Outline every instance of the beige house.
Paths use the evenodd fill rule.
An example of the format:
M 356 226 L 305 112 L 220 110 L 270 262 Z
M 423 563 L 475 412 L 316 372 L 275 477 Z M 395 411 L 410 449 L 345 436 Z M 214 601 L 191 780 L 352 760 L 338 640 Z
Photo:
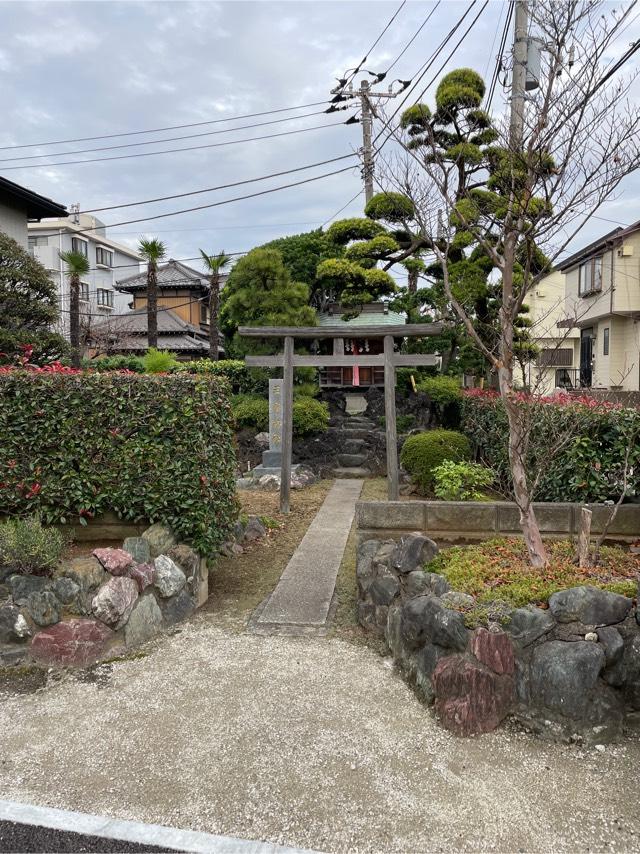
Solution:
M 551 394 L 557 388 L 569 389 L 575 387 L 580 355 L 580 333 L 577 328 L 557 326 L 566 318 L 565 277 L 562 272 L 556 270 L 544 278 L 528 293 L 525 301 L 529 308 L 528 318 L 531 322 L 530 336 L 539 349 L 537 358 L 526 365 L 526 385 L 536 393 L 546 395 Z
M 559 321 L 559 328 L 573 327 L 579 336 L 579 355 L 576 374 L 577 385 L 587 388 L 616 389 L 640 391 L 640 221 L 626 228 L 618 227 L 571 256 L 558 266 L 565 279 L 565 319 Z

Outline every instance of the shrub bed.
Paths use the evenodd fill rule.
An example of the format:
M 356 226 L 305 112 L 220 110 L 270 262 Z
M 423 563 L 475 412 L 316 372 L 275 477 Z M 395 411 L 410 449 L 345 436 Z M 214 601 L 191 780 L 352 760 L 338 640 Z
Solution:
M 447 460 L 459 461 L 469 459 L 471 452 L 469 441 L 463 434 L 453 431 L 436 429 L 410 436 L 403 444 L 400 459 L 402 465 L 422 493 L 427 494 L 434 486 L 434 470 L 442 463 Z
M 0 514 L 23 516 L 38 513 L 45 523 L 81 522 L 110 509 L 124 519 L 158 521 L 172 528 L 180 538 L 189 542 L 205 556 L 226 539 L 235 515 L 234 458 L 227 384 L 218 378 L 183 375 L 146 376 L 137 374 L 56 372 L 16 370 L 0 372 Z
M 640 411 L 594 400 L 587 397 L 575 398 L 563 394 L 548 398 L 528 399 L 523 396 L 520 401 L 522 408 L 527 407 L 531 425 L 527 467 L 530 472 L 542 471 L 534 500 L 597 503 L 618 497 L 622 487 L 624 462 L 627 446 L 631 443 L 627 490 L 628 495 L 640 493 Z M 503 403 L 495 393 L 474 391 L 463 394 L 462 407 L 462 429 L 471 441 L 477 459 L 493 470 L 496 478 L 496 488 L 506 496 L 511 496 L 512 488 L 508 457 L 508 431 L 507 418 Z
M 299 437 L 326 431 L 329 423 L 329 411 L 326 404 L 313 398 L 301 395 L 294 399 L 292 418 L 294 435 Z M 251 427 L 259 431 L 267 431 L 269 422 L 269 406 L 267 398 L 250 395 L 238 395 L 233 400 L 232 409 L 234 421 L 237 428 Z

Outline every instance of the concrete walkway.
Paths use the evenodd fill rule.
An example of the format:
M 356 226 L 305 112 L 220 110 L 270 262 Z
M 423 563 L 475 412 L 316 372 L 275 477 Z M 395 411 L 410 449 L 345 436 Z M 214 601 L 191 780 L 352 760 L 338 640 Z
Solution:
M 321 629 L 327 626 L 336 580 L 355 513 L 355 505 L 360 495 L 363 485 L 361 480 L 337 479 L 284 571 L 276 587 L 252 625 L 259 632 L 267 630 L 292 631 L 308 628 Z

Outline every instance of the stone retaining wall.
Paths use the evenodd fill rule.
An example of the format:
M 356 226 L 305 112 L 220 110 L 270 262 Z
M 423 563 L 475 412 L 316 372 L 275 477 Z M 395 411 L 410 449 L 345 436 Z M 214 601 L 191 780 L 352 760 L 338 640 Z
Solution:
M 428 563 L 438 552 L 437 544 L 420 534 L 411 534 L 397 541 L 366 540 L 357 547 L 358 617 L 364 628 L 384 637 L 399 669 L 424 702 L 433 703 L 442 725 L 460 736 L 492 731 L 510 714 L 542 736 L 556 740 L 599 744 L 620 737 L 624 724 L 640 718 L 640 631 L 638 610 L 630 598 L 591 587 L 577 587 L 552 594 L 548 610 L 530 606 L 513 610 L 501 602 L 487 606 L 486 624 L 473 629 L 466 625 L 465 614 L 475 604 L 472 597 L 452 590 L 444 577 L 428 571 Z
M 372 538 L 398 538 L 407 533 L 421 531 L 441 541 L 486 539 L 498 535 L 521 535 L 518 510 L 513 502 L 396 501 L 359 502 L 356 506 L 356 520 L 359 542 Z M 536 503 L 534 507 L 542 534 L 546 537 L 572 537 L 576 534 L 580 508 L 586 506 L 593 512 L 592 534 L 600 534 L 613 508 L 607 505 L 583 505 L 567 503 Z M 640 504 L 625 504 L 620 507 L 608 534 L 608 539 L 629 542 L 640 537 Z

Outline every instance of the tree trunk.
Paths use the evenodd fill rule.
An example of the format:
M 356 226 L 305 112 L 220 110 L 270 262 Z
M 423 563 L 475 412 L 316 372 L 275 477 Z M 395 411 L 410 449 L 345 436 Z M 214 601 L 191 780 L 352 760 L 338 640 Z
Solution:
M 209 358 L 215 361 L 218 361 L 219 333 L 218 327 L 219 317 L 219 274 L 213 274 L 210 278 L 209 317 Z
M 80 338 L 80 284 L 79 277 L 75 274 L 70 277 L 70 339 L 72 350 L 71 359 L 72 367 L 79 369 L 81 365 Z
M 418 271 L 408 271 L 407 288 L 408 292 L 412 294 L 416 294 L 418 289 L 418 280 L 419 276 Z
M 157 302 L 157 271 L 154 263 L 149 262 L 147 280 L 147 310 L 148 332 L 148 348 L 157 348 L 158 342 Z

